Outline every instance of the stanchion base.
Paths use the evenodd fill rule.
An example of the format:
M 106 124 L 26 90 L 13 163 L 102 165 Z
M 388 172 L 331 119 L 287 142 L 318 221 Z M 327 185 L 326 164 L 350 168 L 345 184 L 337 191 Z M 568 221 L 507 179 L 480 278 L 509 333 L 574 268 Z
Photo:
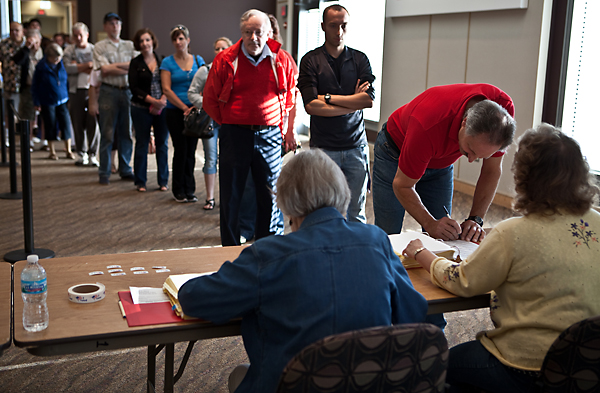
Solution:
M 22 192 L 17 192 L 15 193 L 4 193 L 0 194 L 0 199 L 11 199 L 15 200 L 18 199 L 22 199 Z
M 28 255 L 35 254 L 41 259 L 48 259 L 56 257 L 54 251 L 48 249 L 38 248 L 34 248 L 33 252 L 27 253 L 24 249 L 20 250 L 17 250 L 9 252 L 4 255 L 4 260 L 7 262 L 14 263 L 18 261 L 26 260 Z

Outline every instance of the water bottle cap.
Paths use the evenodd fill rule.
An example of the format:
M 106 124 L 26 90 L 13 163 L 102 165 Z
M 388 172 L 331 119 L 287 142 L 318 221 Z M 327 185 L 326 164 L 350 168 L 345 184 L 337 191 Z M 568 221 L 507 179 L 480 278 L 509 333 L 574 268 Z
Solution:
M 38 255 L 32 254 L 27 256 L 27 262 L 32 263 L 38 262 L 39 258 Z

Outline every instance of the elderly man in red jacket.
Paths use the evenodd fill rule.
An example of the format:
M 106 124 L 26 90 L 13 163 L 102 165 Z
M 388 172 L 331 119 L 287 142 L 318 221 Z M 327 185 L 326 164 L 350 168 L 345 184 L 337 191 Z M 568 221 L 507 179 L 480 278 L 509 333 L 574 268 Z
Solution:
M 268 38 L 271 27 L 268 16 L 259 10 L 251 9 L 242 15 L 240 25 L 242 37 L 237 43 L 220 53 L 213 62 L 203 93 L 203 107 L 212 119 L 221 124 L 219 153 L 220 217 L 221 242 L 223 246 L 240 245 L 239 217 L 241 201 L 247 177 L 251 171 L 256 185 L 257 213 L 255 235 L 257 239 L 275 234 L 283 234 L 283 227 L 278 226 L 279 209 L 276 205 L 273 193 L 281 170 L 281 147 L 284 139 L 286 149 L 292 149 L 296 143 L 292 132 L 282 135 L 282 130 L 287 130 L 287 117 L 294 104 L 294 65 L 281 49 L 281 44 Z

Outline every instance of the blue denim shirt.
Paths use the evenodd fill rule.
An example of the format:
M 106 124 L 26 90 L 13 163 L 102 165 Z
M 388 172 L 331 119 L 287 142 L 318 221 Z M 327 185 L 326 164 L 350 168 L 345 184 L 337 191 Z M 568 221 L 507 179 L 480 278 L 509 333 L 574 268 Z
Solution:
M 307 345 L 323 337 L 342 332 L 375 326 L 424 321 L 427 310 L 427 302 L 413 287 L 406 271 L 392 248 L 387 235 L 380 229 L 372 225 L 347 222 L 335 208 L 320 208 L 306 217 L 298 231 L 284 236 L 272 236 L 261 239 L 243 251 L 235 261 L 224 263 L 217 273 L 190 280 L 181 287 L 178 296 L 185 314 L 206 319 L 218 324 L 242 316 L 242 336 L 251 365 L 237 392 L 274 392 L 284 367 L 292 357 Z

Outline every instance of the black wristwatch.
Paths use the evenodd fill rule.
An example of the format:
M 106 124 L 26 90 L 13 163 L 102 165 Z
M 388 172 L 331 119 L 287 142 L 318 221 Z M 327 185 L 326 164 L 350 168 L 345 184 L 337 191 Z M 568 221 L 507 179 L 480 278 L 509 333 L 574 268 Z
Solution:
M 483 227 L 483 219 L 481 217 L 477 216 L 469 216 L 465 221 L 469 220 L 473 221 L 479 225 L 481 227 Z
M 324 96 L 325 102 L 329 105 L 330 103 L 331 95 L 330 93 L 326 93 Z

